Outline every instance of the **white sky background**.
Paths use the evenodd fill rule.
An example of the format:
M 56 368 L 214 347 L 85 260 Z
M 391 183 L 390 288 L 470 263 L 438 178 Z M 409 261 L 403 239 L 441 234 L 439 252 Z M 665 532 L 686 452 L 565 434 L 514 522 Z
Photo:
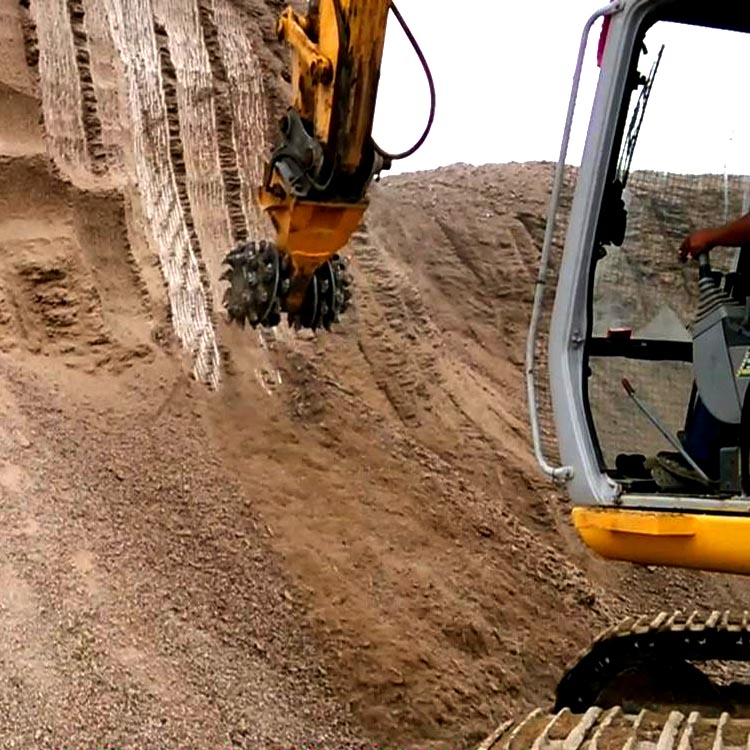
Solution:
M 474 164 L 557 160 L 581 32 L 588 17 L 602 4 L 601 0 L 543 0 L 521 3 L 486 0 L 447 1 L 398 0 L 398 6 L 420 43 L 433 72 L 437 89 L 437 112 L 432 134 L 419 152 L 394 166 L 390 173 L 418 171 L 458 162 Z M 721 31 L 662 25 L 651 30 L 647 39 L 649 58 L 640 67 L 646 74 L 663 40 L 667 45 L 646 115 L 633 167 L 677 172 L 750 174 L 750 97 L 744 96 L 746 71 L 750 70 L 750 37 Z M 388 26 L 374 131 L 377 142 L 388 151 L 400 151 L 412 145 L 422 132 L 429 109 L 428 89 L 421 66 L 393 16 Z M 569 163 L 579 163 L 598 74 L 595 54 L 602 22 L 597 22 L 590 38 Z

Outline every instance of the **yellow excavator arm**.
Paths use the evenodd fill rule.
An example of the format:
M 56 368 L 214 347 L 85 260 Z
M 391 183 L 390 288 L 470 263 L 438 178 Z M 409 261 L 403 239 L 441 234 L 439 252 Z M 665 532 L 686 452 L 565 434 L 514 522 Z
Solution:
M 434 87 L 425 59 L 397 8 L 388 0 L 311 0 L 304 16 L 288 6 L 278 20 L 277 35 L 291 47 L 292 102 L 280 122 L 279 140 L 270 156 L 258 194 L 259 205 L 268 213 L 275 230 L 275 243 L 253 242 L 238 247 L 225 258 L 228 268 L 223 278 L 230 283 L 223 301 L 230 318 L 243 324 L 275 326 L 284 312 L 294 327 L 328 328 L 349 305 L 351 280 L 339 253 L 361 222 L 367 206 L 367 189 L 374 177 L 391 166 L 391 160 L 412 154 L 426 138 L 434 115 Z M 414 46 L 427 74 L 433 102 L 428 126 L 419 142 L 404 154 L 388 155 L 374 143 L 372 132 L 388 14 L 393 12 Z
M 277 244 L 291 254 L 303 271 L 344 246 L 361 219 L 365 209 L 364 193 L 374 172 L 388 166 L 374 150 L 371 135 L 389 2 L 385 0 L 322 0 L 316 10 L 303 17 L 287 7 L 279 21 L 279 33 L 292 47 L 292 80 L 294 84 L 294 103 L 281 122 L 282 143 L 274 152 L 266 172 L 266 183 L 260 190 L 260 204 L 269 212 L 277 232 Z

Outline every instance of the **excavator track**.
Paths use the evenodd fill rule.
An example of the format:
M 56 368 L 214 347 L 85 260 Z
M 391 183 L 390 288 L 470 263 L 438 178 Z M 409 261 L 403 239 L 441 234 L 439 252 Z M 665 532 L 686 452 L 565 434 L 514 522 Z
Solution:
M 609 709 L 591 708 L 582 714 L 574 714 L 567 708 L 551 715 L 536 709 L 519 723 L 507 722 L 478 746 L 475 750 L 746 750 L 750 745 L 750 720 L 732 718 L 726 712 L 715 718 L 705 717 L 696 711 L 687 713 L 676 711 L 664 713 L 645 711 L 629 714 L 618 706 Z
M 750 662 L 750 616 L 748 612 L 713 611 L 705 615 L 678 611 L 625 619 L 602 632 L 578 657 L 559 682 L 553 712 L 536 709 L 519 722 L 507 721 L 478 746 L 475 750 L 729 750 L 750 748 L 750 697 L 747 685 L 719 685 L 693 664 L 703 662 Z M 622 677 L 639 673 L 642 679 L 629 682 Z
M 693 664 L 697 662 L 750 662 L 750 616 L 748 612 L 713 611 L 703 617 L 696 611 L 690 613 L 677 612 L 662 612 L 655 616 L 628 617 L 601 633 L 567 670 L 558 684 L 555 710 L 566 708 L 579 713 L 595 705 L 606 705 L 608 701 L 622 701 L 623 697 L 612 685 L 640 671 L 643 685 L 631 684 L 629 700 L 642 703 L 648 699 L 653 703 L 668 701 L 674 704 L 697 702 L 705 705 L 709 703 L 734 713 L 736 697 L 729 688 L 716 685 Z M 670 694 L 650 698 L 640 693 L 645 688 L 658 690 L 660 681 L 662 690 Z M 740 702 L 744 702 L 747 696 L 739 695 Z

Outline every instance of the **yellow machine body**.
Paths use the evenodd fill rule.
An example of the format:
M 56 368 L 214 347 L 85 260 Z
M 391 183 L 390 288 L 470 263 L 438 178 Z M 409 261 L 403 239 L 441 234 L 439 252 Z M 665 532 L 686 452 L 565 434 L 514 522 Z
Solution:
M 368 205 L 364 202 L 356 204 L 320 202 L 301 200 L 289 195 L 281 198 L 262 188 L 259 194 L 259 204 L 269 214 L 276 231 L 276 241 L 279 247 L 292 256 L 296 270 L 304 277 L 309 277 L 320 265 L 346 245 L 353 232 L 357 229 Z
M 641 564 L 688 568 L 707 571 L 750 575 L 750 516 L 713 513 L 695 513 L 578 507 L 573 510 L 574 524 L 581 538 L 588 547 L 605 558 Z

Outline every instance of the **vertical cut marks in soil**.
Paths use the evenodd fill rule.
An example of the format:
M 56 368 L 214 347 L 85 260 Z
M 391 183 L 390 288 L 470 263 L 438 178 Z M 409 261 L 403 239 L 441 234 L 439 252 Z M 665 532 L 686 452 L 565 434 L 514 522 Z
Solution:
M 162 87 L 166 110 L 170 160 L 175 179 L 178 195 L 190 241 L 196 256 L 202 284 L 212 318 L 215 313 L 210 286 L 199 240 L 197 235 L 191 203 L 187 186 L 187 175 L 184 150 L 181 135 L 180 113 L 177 94 L 177 77 L 169 47 L 169 37 L 163 25 L 154 23 L 154 32 L 158 53 Z M 217 321 L 211 320 L 214 325 Z
M 81 0 L 67 0 L 67 6 L 75 48 L 75 59 L 80 81 L 81 105 L 81 114 L 87 153 L 91 163 L 91 169 L 96 175 L 106 172 L 106 153 L 103 142 L 102 128 L 91 70 L 91 61 L 87 34 L 85 24 L 85 11 Z
M 248 231 L 247 222 L 243 211 L 241 181 L 236 150 L 234 145 L 233 118 L 228 89 L 228 77 L 221 51 L 219 40 L 219 34 L 216 24 L 211 0 L 199 0 L 199 18 L 214 80 L 214 102 L 219 148 L 219 158 L 233 241 L 237 244 L 247 241 Z

